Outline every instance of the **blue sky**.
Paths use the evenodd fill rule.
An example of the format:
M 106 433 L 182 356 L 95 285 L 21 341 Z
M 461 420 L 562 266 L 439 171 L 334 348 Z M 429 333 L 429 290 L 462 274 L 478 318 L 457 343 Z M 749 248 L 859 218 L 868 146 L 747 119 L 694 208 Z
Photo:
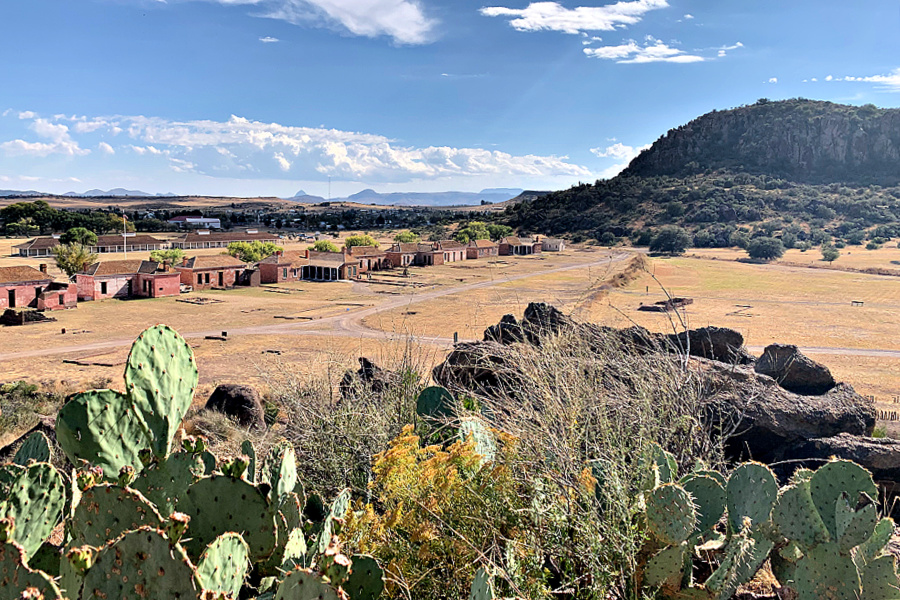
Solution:
M 475 191 L 489 187 L 555 189 L 616 174 L 639 149 L 674 127 L 708 111 L 751 103 L 760 98 L 802 97 L 896 108 L 900 97 L 900 4 L 885 1 L 785 0 L 655 0 L 534 2 L 515 0 L 3 0 L 0 11 L 0 188 L 60 192 L 119 187 L 162 193 L 289 196 L 301 188 L 314 194 L 340 196 L 371 187 L 379 191 Z

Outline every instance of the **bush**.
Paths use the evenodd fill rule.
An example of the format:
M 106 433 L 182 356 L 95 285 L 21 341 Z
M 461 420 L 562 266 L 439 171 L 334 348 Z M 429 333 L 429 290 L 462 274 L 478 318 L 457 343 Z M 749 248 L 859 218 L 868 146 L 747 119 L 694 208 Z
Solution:
M 378 242 L 372 237 L 368 235 L 354 235 L 348 237 L 345 241 L 345 247 L 350 248 L 356 246 L 371 246 L 378 247 Z
M 610 247 L 615 245 L 619 239 L 611 232 L 607 231 L 602 234 L 598 240 L 601 245 Z
M 833 246 L 829 245 L 824 245 L 821 249 L 823 260 L 830 263 L 839 258 L 840 254 L 839 250 Z
M 759 237 L 752 240 L 747 247 L 747 251 L 750 257 L 754 259 L 768 261 L 777 259 L 782 257 L 785 250 L 780 239 L 768 237 Z
M 650 252 L 658 252 L 672 254 L 683 254 L 692 242 L 691 238 L 685 229 L 677 226 L 664 226 L 660 230 L 653 238 L 649 246 Z
M 254 263 L 274 254 L 279 251 L 284 249 L 271 242 L 251 241 L 253 242 L 233 242 L 228 245 L 227 250 L 228 254 L 244 262 L 250 263 Z
M 741 248 L 746 249 L 749 244 L 750 240 L 750 235 L 743 231 L 736 231 L 730 235 L 729 239 L 729 243 L 733 246 Z
M 327 240 L 318 240 L 308 249 L 319 252 L 338 252 L 341 250 L 335 244 Z

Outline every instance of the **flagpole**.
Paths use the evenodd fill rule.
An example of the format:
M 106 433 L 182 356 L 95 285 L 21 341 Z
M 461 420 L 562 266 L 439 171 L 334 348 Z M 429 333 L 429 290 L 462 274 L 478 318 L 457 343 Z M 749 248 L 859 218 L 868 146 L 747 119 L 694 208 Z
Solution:
M 123 209 L 123 253 L 124 253 L 123 257 L 127 260 L 127 229 L 126 214 Z

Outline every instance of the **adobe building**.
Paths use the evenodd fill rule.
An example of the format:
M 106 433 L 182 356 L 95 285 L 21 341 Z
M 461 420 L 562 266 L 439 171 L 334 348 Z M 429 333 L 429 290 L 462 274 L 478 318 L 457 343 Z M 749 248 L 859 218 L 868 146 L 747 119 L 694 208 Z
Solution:
M 99 254 L 119 252 L 137 252 L 158 250 L 167 248 L 167 243 L 152 236 L 144 234 L 129 233 L 124 235 L 118 234 L 98 236 L 98 242 L 88 248 L 90 252 Z M 48 257 L 53 255 L 53 249 L 60 245 L 60 234 L 54 234 L 50 236 L 37 237 L 22 244 L 13 246 L 19 256 L 28 257 Z
M 414 264 L 419 250 L 419 244 L 415 243 L 394 243 L 385 253 L 387 259 L 393 267 L 407 267 Z
M 470 241 L 466 248 L 467 259 L 476 259 L 492 257 L 496 257 L 499 253 L 499 249 L 497 244 L 490 240 L 484 239 L 479 240 L 474 240 Z
M 262 283 L 270 284 L 303 280 L 303 275 L 302 268 L 310 263 L 305 255 L 307 251 L 276 251 L 276 253 L 262 260 L 258 265 Z
M 208 230 L 199 230 L 195 232 L 186 233 L 183 237 L 175 240 L 171 244 L 173 248 L 180 248 L 185 250 L 194 249 L 217 248 L 226 248 L 232 242 L 251 242 L 255 241 L 276 243 L 279 239 L 277 235 L 266 233 L 261 233 L 255 229 L 249 229 L 244 231 L 212 232 Z
M 147 297 L 154 298 L 180 295 L 180 274 L 176 271 L 166 271 L 161 269 L 158 262 L 136 259 L 99 262 L 90 265 L 81 273 L 76 274 L 78 300 L 91 301 L 113 298 L 125 299 L 139 297 Z
M 543 238 L 541 241 L 541 250 L 544 251 L 556 252 L 560 252 L 565 250 L 565 242 L 563 239 L 555 238 Z
M 76 307 L 77 301 L 77 285 L 67 282 L 56 282 L 47 274 L 47 265 L 41 265 L 40 270 L 29 266 L 18 266 L 0 267 L 0 310 L 16 308 L 33 308 L 39 310 L 57 310 Z
M 369 271 L 378 271 L 391 267 L 391 261 L 388 259 L 386 251 L 381 250 L 376 246 L 353 246 L 349 248 L 349 255 L 353 258 L 359 260 L 359 273 L 365 273 Z
M 229 255 L 212 255 L 208 256 L 198 256 L 190 258 L 185 257 L 182 264 L 175 267 L 180 273 L 181 284 L 192 286 L 193 290 L 223 289 L 230 288 L 240 284 L 241 273 L 247 268 L 247 264 L 240 260 Z
M 529 239 L 522 239 L 516 236 L 509 236 L 500 240 L 499 245 L 499 255 L 508 256 L 523 256 L 541 253 L 541 242 Z
M 360 259 L 352 258 L 345 248 L 342 252 L 320 252 L 306 249 L 306 256 L 308 264 L 301 267 L 301 276 L 303 280 L 326 281 L 346 280 L 358 277 Z
M 454 240 L 443 240 L 433 243 L 433 252 L 440 255 L 440 262 L 434 262 L 431 264 L 439 264 L 463 261 L 467 259 L 467 245 Z

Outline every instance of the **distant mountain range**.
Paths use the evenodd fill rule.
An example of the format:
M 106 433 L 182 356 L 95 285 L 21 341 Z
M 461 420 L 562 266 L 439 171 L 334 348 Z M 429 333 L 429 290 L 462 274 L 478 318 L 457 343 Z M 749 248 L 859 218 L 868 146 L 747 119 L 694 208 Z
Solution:
M 433 206 L 438 207 L 472 205 L 479 205 L 483 201 L 491 203 L 499 203 L 516 197 L 522 193 L 523 189 L 511 188 L 489 188 L 476 193 L 452 191 L 444 192 L 407 192 L 379 193 L 371 189 L 366 189 L 346 197 L 332 198 L 330 202 L 351 202 L 363 204 L 405 206 Z M 318 196 L 312 196 L 301 190 L 294 196 L 288 199 L 300 202 L 319 203 L 327 200 Z
M 123 197 L 175 197 L 176 195 L 171 193 L 157 194 L 153 194 L 138 190 L 129 190 L 122 188 L 115 188 L 108 190 L 92 189 L 83 193 L 69 192 L 61 195 L 71 197 L 104 197 L 108 196 Z

